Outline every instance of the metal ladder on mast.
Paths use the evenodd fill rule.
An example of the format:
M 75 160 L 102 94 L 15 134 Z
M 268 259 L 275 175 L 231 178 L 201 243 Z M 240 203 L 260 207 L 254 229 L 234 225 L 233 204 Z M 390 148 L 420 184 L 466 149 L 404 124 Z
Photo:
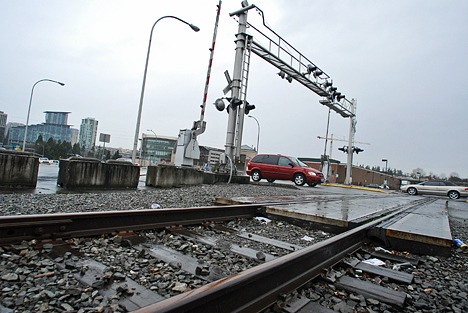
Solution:
M 240 97 L 242 104 L 237 111 L 237 119 L 235 135 L 235 154 L 237 159 L 240 159 L 240 154 L 242 138 L 245 108 L 247 95 L 248 80 L 250 63 L 251 56 L 252 36 L 246 34 L 246 40 L 242 64 L 241 78 Z

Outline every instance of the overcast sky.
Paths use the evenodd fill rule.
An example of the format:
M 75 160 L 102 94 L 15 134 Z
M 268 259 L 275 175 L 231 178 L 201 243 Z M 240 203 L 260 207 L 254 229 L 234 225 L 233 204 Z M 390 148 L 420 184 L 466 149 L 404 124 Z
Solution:
M 174 19 L 165 19 L 157 24 L 153 36 L 141 125 L 141 132 L 177 137 L 180 129 L 192 128 L 192 122 L 199 119 L 218 0 L 126 1 L 64 1 L 0 0 L 0 110 L 8 114 L 8 121 L 25 123 L 31 88 L 36 81 L 46 78 L 65 82 L 64 87 L 48 82 L 38 84 L 35 89 L 31 112 L 30 123 L 35 124 L 45 121 L 43 111 L 70 111 L 69 123 L 78 129 L 82 118 L 93 117 L 99 121 L 98 133 L 112 134 L 109 146 L 132 148 L 141 87 L 150 31 L 154 21 L 165 15 L 174 15 L 200 27 L 198 34 Z M 449 175 L 453 172 L 464 178 L 468 177 L 468 86 L 466 78 L 468 71 L 468 0 L 324 1 L 257 0 L 248 2 L 258 6 L 264 13 L 268 25 L 329 75 L 342 93 L 357 100 L 357 131 L 354 140 L 370 144 L 355 144 L 365 150 L 354 158 L 354 164 L 386 166 L 381 159 L 388 159 L 388 167 L 410 172 L 417 167 L 439 175 Z M 320 97 L 296 82 L 290 84 L 277 75 L 278 70 L 253 54 L 251 63 L 247 99 L 258 108 L 251 112 L 260 122 L 260 152 L 286 154 L 301 157 L 320 157 L 324 150 L 324 141 L 316 138 L 326 134 L 328 108 L 319 104 Z M 216 110 L 212 104 L 216 98 L 223 96 L 222 89 L 227 85 L 223 72 L 228 69 L 232 76 L 237 22 L 228 14 L 242 7 L 239 0 L 223 0 L 206 113 L 207 131 L 199 137 L 199 145 L 224 148 L 226 138 L 227 114 Z M 344 140 L 348 137 L 349 121 L 332 111 L 329 132 L 334 138 Z M 257 139 L 257 124 L 252 118 L 245 118 L 243 143 L 255 147 Z M 346 155 L 336 149 L 348 143 L 335 139 L 331 156 L 346 163 Z M 248 19 L 253 24 L 261 27 L 261 20 L 256 11 L 250 11 Z

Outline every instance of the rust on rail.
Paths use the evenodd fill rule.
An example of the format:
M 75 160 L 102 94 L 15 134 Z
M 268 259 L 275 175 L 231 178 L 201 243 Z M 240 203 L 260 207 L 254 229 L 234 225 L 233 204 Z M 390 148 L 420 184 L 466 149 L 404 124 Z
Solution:
M 0 244 L 17 243 L 22 241 L 35 239 L 39 240 L 46 239 L 67 238 L 77 236 L 88 236 L 132 230 L 154 229 L 177 225 L 188 225 L 201 223 L 207 221 L 223 221 L 238 218 L 247 218 L 256 216 L 260 214 L 263 206 L 259 204 L 250 204 L 246 205 L 216 206 L 186 208 L 118 211 L 55 214 L 12 216 L 0 216 Z

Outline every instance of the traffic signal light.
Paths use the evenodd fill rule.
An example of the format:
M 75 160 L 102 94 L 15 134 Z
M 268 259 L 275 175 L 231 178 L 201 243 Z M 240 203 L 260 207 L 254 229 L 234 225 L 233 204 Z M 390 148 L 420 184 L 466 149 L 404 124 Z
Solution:
M 255 105 L 250 105 L 249 102 L 246 101 L 245 104 L 244 108 L 244 112 L 247 116 L 248 115 L 250 111 L 255 109 Z

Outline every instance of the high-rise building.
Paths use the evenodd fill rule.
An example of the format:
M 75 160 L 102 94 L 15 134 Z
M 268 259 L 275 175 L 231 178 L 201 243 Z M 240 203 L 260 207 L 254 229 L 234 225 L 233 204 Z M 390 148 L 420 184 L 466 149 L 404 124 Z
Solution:
M 73 135 L 77 130 L 72 129 L 71 125 L 67 125 L 68 117 L 69 112 L 61 112 L 45 111 L 46 116 L 45 117 L 46 122 L 41 124 L 29 125 L 25 144 L 30 145 L 35 142 L 39 136 L 42 136 L 43 140 L 47 142 L 50 138 L 56 141 L 65 141 L 74 144 L 73 139 Z M 11 127 L 8 135 L 8 145 L 16 145 L 21 144 L 24 138 L 25 126 L 17 126 L 15 127 Z
M 4 143 L 5 136 L 6 132 L 7 116 L 8 115 L 3 112 L 4 111 L 0 111 L 0 145 Z
M 82 122 L 80 126 L 79 141 L 80 147 L 83 149 L 89 150 L 93 148 L 95 145 L 97 133 L 98 123 L 98 121 L 93 118 L 87 117 L 89 118 L 82 119 Z
M 72 112 L 61 112 L 47 111 L 43 112 L 46 114 L 45 118 L 45 122 L 46 124 L 63 125 L 67 125 L 68 119 L 68 114 Z

